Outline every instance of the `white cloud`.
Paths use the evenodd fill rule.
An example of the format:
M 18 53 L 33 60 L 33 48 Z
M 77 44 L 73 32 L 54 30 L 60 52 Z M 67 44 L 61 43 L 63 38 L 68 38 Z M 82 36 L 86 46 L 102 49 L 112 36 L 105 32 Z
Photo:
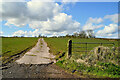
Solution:
M 109 19 L 115 23 L 118 23 L 118 14 L 115 14 L 111 15 L 107 15 L 103 18 L 105 19 Z
M 0 0 L 0 2 L 25 2 L 25 0 Z
M 32 36 L 33 37 L 41 35 L 45 35 L 44 36 L 46 35 L 51 36 L 57 36 L 63 34 L 65 34 L 65 32 L 61 32 L 57 33 L 59 32 L 54 32 L 52 33 L 48 31 L 41 31 L 38 29 L 33 30 L 35 31 L 27 31 L 19 30 L 15 32 L 14 32 L 12 36 L 21 36 L 28 37 Z
M 2 33 L 4 32 L 0 31 L 0 35 L 4 34 Z
M 61 9 L 61 6 L 60 8 L 59 4 L 51 2 L 35 2 L 29 1 L 31 2 L 27 2 L 28 9 L 29 15 L 29 17 L 36 20 L 36 19 L 40 21 L 45 21 L 49 18 L 51 18 L 55 15 L 59 13 L 60 13 Z
M 17 35 L 19 36 L 26 35 L 24 36 L 29 36 L 28 33 L 31 34 L 32 36 L 40 34 L 49 35 L 56 35 L 65 34 L 69 33 L 70 34 L 79 29 L 80 27 L 80 23 L 74 20 L 73 20 L 71 15 L 68 15 L 64 13 L 61 13 L 61 11 L 63 7 L 57 3 L 53 2 L 36 2 L 31 1 L 27 2 L 23 2 L 15 3 L 17 2 L 2 3 L 3 7 L 1 8 L 4 10 L 0 10 L 3 16 L 2 18 L 8 22 L 4 24 L 8 26 L 12 26 L 14 25 L 18 27 L 22 27 L 26 25 L 27 24 L 29 24 L 29 27 L 36 30 L 39 30 L 35 32 L 20 31 L 22 30 L 16 31 L 13 35 L 13 36 Z M 35 35 L 32 35 L 33 33 Z
M 18 27 L 22 27 L 26 25 L 27 25 L 28 21 L 24 16 L 22 19 L 22 17 L 19 19 L 15 18 L 11 18 L 7 20 L 7 24 L 6 22 L 5 25 L 10 27 L 10 26 L 14 25 Z
M 25 31 L 20 30 L 15 32 L 14 32 L 13 36 L 23 36 L 27 34 L 27 31 L 23 32 Z
M 61 2 L 63 6 L 69 4 L 73 4 L 73 5 L 80 0 L 61 0 Z
M 97 24 L 103 22 L 103 19 L 101 18 L 94 18 L 90 17 L 86 23 L 93 23 Z
M 20 3 L 16 2 L 7 2 L 9 3 L 4 2 L 0 5 L 2 5 L 2 7 L 0 7 L 1 8 L 3 9 L 0 9 L 0 13 L 2 13 L 2 19 L 7 21 L 6 25 L 10 26 L 12 24 L 16 26 L 21 27 L 25 25 L 30 23 L 32 21 L 46 21 L 46 20 L 51 18 L 57 14 L 60 13 L 61 9 L 60 5 L 56 3 L 50 2 L 34 2 L 31 1 L 27 2 L 18 2 Z
M 78 2 L 80 0 L 61 0 L 61 2 Z
M 36 2 L 55 2 L 55 1 L 59 2 L 61 1 L 55 0 L 0 0 L 0 2 L 27 2 L 31 1 Z
M 80 23 L 73 20 L 72 21 L 72 16 L 68 15 L 64 13 L 59 13 L 59 14 L 53 17 L 53 19 L 45 21 L 37 22 L 35 21 L 31 22 L 30 27 L 34 29 L 38 29 L 44 34 L 52 34 L 56 33 L 56 32 L 61 34 L 62 33 L 66 31 L 68 33 L 73 33 L 74 31 L 79 29 L 80 27 Z
M 67 14 L 63 13 L 59 13 L 59 14 L 53 17 L 53 19 L 45 21 L 32 21 L 31 24 L 28 25 L 33 29 L 35 29 L 35 31 L 31 32 L 33 31 L 26 32 L 28 31 L 23 31 L 21 30 L 14 32 L 13 36 L 26 36 L 24 37 L 31 36 L 38 36 L 39 34 L 44 35 L 52 36 L 65 35 L 69 33 L 69 34 L 73 34 L 72 33 L 80 28 L 80 23 L 73 20 L 72 21 L 72 16 L 69 15 L 69 17 Z
M 94 25 L 91 23 L 89 23 L 83 26 L 83 30 L 93 30 L 103 27 L 105 25 L 100 24 L 102 25 Z
M 90 30 L 88 29 L 95 30 L 99 30 L 95 33 L 97 37 L 101 37 L 112 38 L 118 38 L 118 25 L 115 23 L 118 23 L 118 14 L 114 14 L 112 15 L 106 15 L 103 19 L 101 18 L 94 18 L 90 17 L 86 22 L 87 23 L 83 26 L 83 30 Z M 104 27 L 104 26 L 105 25 L 101 24 L 104 20 L 105 22 L 105 19 L 108 19 L 114 22 L 110 24 L 109 25 Z M 102 27 L 103 27 L 105 28 L 101 30 L 98 29 Z
M 110 33 L 115 33 L 118 29 L 118 25 L 116 24 L 111 24 L 107 26 L 104 26 L 106 27 L 102 30 L 98 31 L 98 33 L 102 33 L 100 32 L 104 33 L 103 32 L 107 34 Z
M 63 11 L 64 11 L 70 10 L 70 4 L 72 8 L 76 3 L 77 2 L 80 0 L 62 0 L 60 1 L 61 3 L 61 7 L 63 7 Z
M 0 13 L 2 13 L 2 19 L 7 21 L 8 22 L 4 25 L 10 26 L 12 24 L 19 27 L 23 26 L 23 24 L 27 24 L 27 21 L 28 19 L 26 15 L 27 15 L 27 7 L 25 3 L 26 2 L 6 2 L 2 3 L 2 11 Z
M 100 30 L 96 33 L 96 36 L 103 37 L 118 37 L 118 25 L 116 24 L 111 24 L 109 25 L 104 27 L 104 29 Z
M 86 22 L 87 23 L 83 26 L 83 30 L 89 30 L 89 29 L 93 30 L 103 27 L 105 25 L 100 24 L 99 26 L 98 24 L 103 22 L 103 19 L 101 18 L 94 18 L 90 17 Z
M 19 30 L 15 32 L 14 32 L 12 36 L 22 36 L 26 37 L 33 36 L 31 37 L 38 36 L 40 33 L 38 29 L 37 29 L 33 31 L 27 31 Z
M 111 34 L 113 33 L 107 34 L 103 33 L 100 35 L 96 35 L 97 37 L 106 38 L 114 38 L 118 39 L 119 38 L 118 33 Z

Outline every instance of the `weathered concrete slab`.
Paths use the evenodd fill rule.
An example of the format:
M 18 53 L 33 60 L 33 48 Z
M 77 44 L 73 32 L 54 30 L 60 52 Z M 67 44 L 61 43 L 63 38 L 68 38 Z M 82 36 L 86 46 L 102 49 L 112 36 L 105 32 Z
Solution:
M 35 47 L 34 47 L 29 51 L 26 53 L 25 54 L 23 57 L 15 61 L 19 64 L 23 64 L 21 63 L 28 64 L 48 64 L 54 61 L 53 60 L 53 59 L 55 56 L 49 53 L 49 47 L 47 47 L 47 43 L 45 42 L 43 38 L 40 38 L 37 43 Z

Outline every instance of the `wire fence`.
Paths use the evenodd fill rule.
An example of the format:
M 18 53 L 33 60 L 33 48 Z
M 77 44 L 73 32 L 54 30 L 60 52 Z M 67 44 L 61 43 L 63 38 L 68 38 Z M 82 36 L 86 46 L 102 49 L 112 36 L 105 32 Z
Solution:
M 73 42 L 72 45 L 72 52 L 87 52 L 85 53 L 89 52 L 94 48 L 98 46 L 105 46 L 110 48 L 108 49 L 113 49 L 111 48 L 115 46 L 115 44 L 113 43 L 101 43 L 97 42 L 99 43 L 92 42 L 86 43 L 88 42 L 84 43 L 86 42 Z M 77 44 L 77 45 L 76 46 L 76 44 Z
M 109 50 L 114 51 L 113 49 L 115 49 L 112 47 L 115 47 L 115 43 L 109 43 L 95 42 L 74 42 L 71 40 L 69 40 L 68 43 L 68 55 L 71 55 L 74 53 L 86 53 L 87 55 L 87 53 L 92 51 L 95 47 L 100 46 L 109 47 Z M 69 56 L 69 57 L 70 57 L 71 56 Z

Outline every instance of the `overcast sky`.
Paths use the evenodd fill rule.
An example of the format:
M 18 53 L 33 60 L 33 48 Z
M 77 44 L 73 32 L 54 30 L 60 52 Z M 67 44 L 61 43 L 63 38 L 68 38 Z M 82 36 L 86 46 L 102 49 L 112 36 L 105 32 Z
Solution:
M 33 2 L 36 0 L 28 0 L 25 2 L 1 2 L 0 5 L 0 13 L 3 15 L 0 15 L 1 18 L 0 19 L 2 27 L 2 29 L 0 32 L 1 35 L 6 36 L 38 36 L 39 34 L 49 36 L 58 35 L 56 36 L 62 35 L 71 34 L 77 31 L 87 30 L 92 29 L 94 32 L 96 37 L 111 38 L 118 38 L 118 2 L 76 2 L 78 1 L 74 2 L 53 2 L 55 1 L 49 2 Z M 66 1 L 68 0 L 63 0 Z

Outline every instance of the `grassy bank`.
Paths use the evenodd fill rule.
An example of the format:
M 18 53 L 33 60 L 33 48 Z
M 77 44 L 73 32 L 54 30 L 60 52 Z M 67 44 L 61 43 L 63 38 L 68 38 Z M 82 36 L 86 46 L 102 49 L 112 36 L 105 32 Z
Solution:
M 10 57 L 11 56 L 21 52 L 22 51 L 24 51 L 26 49 L 32 47 L 37 43 L 38 39 L 39 38 L 2 38 L 2 60 L 6 60 L 5 59 Z M 28 50 L 29 50 L 30 49 L 28 49 Z
M 94 65 L 92 62 L 88 62 L 92 64 L 90 65 L 85 65 L 87 64 L 77 62 L 77 60 L 81 59 L 82 56 L 83 59 L 81 60 L 84 60 L 84 57 L 89 59 L 88 61 L 90 61 L 91 57 L 91 54 L 89 57 L 87 52 L 87 54 L 83 52 L 79 53 L 72 53 L 72 57 L 70 59 L 66 59 L 67 47 L 67 43 L 69 39 L 70 38 L 45 38 L 45 40 L 48 44 L 48 45 L 50 48 L 50 52 L 54 54 L 55 56 L 56 54 L 56 59 L 59 61 L 55 64 L 57 65 L 72 73 L 77 73 L 75 74 L 87 76 L 89 75 L 91 77 L 109 77 L 113 78 L 114 77 L 118 77 L 116 78 L 120 77 L 120 73 L 119 75 L 120 70 L 120 66 L 113 63 L 109 62 L 110 59 L 109 58 L 105 58 L 107 59 L 105 63 L 104 59 L 100 61 L 98 60 L 95 61 L 93 60 L 95 63 Z M 113 40 L 109 40 L 95 39 L 82 39 L 76 38 L 72 38 L 70 39 L 74 42 L 97 42 L 101 43 L 99 42 L 106 43 L 115 43 L 115 47 L 118 47 L 118 41 Z M 95 49 L 93 48 L 99 46 L 99 44 L 94 44 L 96 45 L 91 44 L 87 46 L 90 47 L 94 47 L 89 50 Z M 116 56 L 119 54 L 117 52 L 113 60 L 114 61 L 120 58 Z M 111 45 L 102 45 L 105 46 L 113 46 Z M 84 47 L 84 45 L 80 45 L 79 46 Z M 77 46 L 79 45 L 73 45 L 73 46 Z M 94 59 L 94 55 L 93 58 L 91 59 Z M 82 50 L 84 50 L 83 48 Z

